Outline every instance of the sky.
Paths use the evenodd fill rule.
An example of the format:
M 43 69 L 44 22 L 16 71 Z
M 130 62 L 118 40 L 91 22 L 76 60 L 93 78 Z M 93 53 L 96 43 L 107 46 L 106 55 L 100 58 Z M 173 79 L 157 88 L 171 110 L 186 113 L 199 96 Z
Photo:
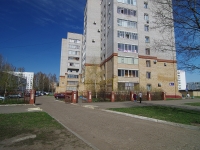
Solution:
M 60 69 L 61 42 L 62 38 L 67 38 L 67 32 L 83 33 L 83 25 L 84 9 L 86 0 L 0 0 L 0 53 L 7 62 L 18 68 L 20 67 L 24 67 L 26 72 L 32 72 L 36 73 L 39 72 L 55 74 L 59 77 Z
M 0 53 L 4 58 L 7 62 L 18 68 L 20 67 L 24 67 L 26 72 L 32 72 L 36 73 L 40 71 L 47 74 L 56 74 L 58 79 L 60 74 L 60 64 L 61 46 L 61 42 L 62 38 L 67 38 L 67 32 L 79 33 L 82 34 L 83 32 L 83 25 L 84 9 L 86 0 L 0 0 Z M 186 72 L 186 82 L 200 82 L 199 74 L 195 73 Z

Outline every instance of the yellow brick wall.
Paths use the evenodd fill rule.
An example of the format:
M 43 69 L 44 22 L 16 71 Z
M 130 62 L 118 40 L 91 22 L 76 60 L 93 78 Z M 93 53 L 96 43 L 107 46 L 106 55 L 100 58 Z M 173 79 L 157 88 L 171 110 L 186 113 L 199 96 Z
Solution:
M 146 87 L 147 84 L 151 84 L 151 87 L 154 89 L 160 89 L 166 92 L 167 95 L 180 95 L 179 91 L 178 93 L 177 73 L 177 69 L 176 65 L 178 64 L 171 62 L 166 62 L 166 67 L 164 64 L 165 62 L 159 62 L 154 63 L 154 60 L 150 59 L 144 59 L 140 58 L 139 61 L 139 80 L 140 86 Z M 146 60 L 150 60 L 151 62 L 151 67 L 146 67 Z M 151 72 L 151 78 L 149 79 L 146 78 L 146 72 Z M 170 86 L 170 83 L 174 83 L 174 86 Z M 161 87 L 158 87 L 158 83 L 162 84 L 161 85 Z

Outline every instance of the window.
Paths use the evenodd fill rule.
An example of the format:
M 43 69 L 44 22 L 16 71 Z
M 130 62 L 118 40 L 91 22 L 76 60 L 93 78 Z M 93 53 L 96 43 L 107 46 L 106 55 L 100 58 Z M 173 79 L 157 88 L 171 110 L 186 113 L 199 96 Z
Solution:
M 68 60 L 72 60 L 79 61 L 79 57 L 68 57 Z
M 77 85 L 78 83 L 78 81 L 68 81 L 67 84 L 70 85 Z
M 131 77 L 129 78 L 133 77 L 136 78 L 134 77 L 138 77 L 138 70 L 130 70 L 118 69 L 118 76 L 123 77 Z
M 150 60 L 147 60 L 146 63 L 146 67 L 151 67 L 151 65 Z
M 146 77 L 147 79 L 151 79 L 151 72 L 146 72 Z
M 136 45 L 132 45 L 128 44 L 118 43 L 118 51 L 125 52 L 126 52 L 130 53 L 128 52 L 132 53 L 130 52 L 134 53 L 138 53 L 138 46 Z
M 150 38 L 147 36 L 145 36 L 145 43 L 150 43 Z
M 144 2 L 144 8 L 147 9 L 148 7 L 148 3 L 146 2 Z
M 68 54 L 75 55 L 80 55 L 80 52 L 78 51 L 68 51 Z
M 69 44 L 69 48 L 74 49 L 79 49 L 81 47 L 78 45 L 73 45 Z
M 150 49 L 148 48 L 145 49 L 146 55 L 150 55 Z
M 151 84 L 147 84 L 147 91 L 151 91 Z
M 144 31 L 147 31 L 148 33 L 149 29 L 149 25 L 144 25 Z
M 124 32 L 122 31 L 118 31 L 118 37 L 123 38 L 124 38 Z
M 69 78 L 78 78 L 78 75 L 69 74 L 68 77 Z
M 132 5 L 136 6 L 136 0 L 116 0 L 119 2 Z
M 130 15 L 128 16 L 132 15 L 130 16 L 136 16 L 136 11 L 134 10 L 121 7 L 118 7 L 117 9 L 117 13 L 121 14 Z
M 118 31 L 118 37 L 123 38 L 131 39 L 136 40 L 138 39 L 138 34 L 136 33 L 126 32 L 122 31 Z
M 118 26 L 121 26 L 129 28 L 137 28 L 137 22 L 133 21 L 125 20 L 121 19 L 117 19 Z
M 130 82 L 118 82 L 118 89 L 123 90 L 134 90 L 134 83 Z
M 144 14 L 144 20 L 148 21 L 149 19 L 149 15 L 148 14 Z
M 118 63 L 131 64 L 138 64 L 138 58 L 126 57 L 119 56 L 118 59 Z
M 69 39 L 69 42 L 72 43 L 80 43 L 80 40 L 76 39 Z

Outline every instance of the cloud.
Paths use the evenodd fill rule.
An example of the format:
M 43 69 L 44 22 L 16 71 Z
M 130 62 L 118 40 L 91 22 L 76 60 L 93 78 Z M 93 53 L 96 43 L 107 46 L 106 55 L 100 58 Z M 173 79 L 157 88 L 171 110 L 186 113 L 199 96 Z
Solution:
M 56 19 L 64 20 L 67 18 L 68 22 L 70 20 L 79 19 L 79 15 L 83 15 L 84 9 L 84 5 L 86 0 L 75 0 L 77 1 L 71 0 L 17 0 L 18 3 L 22 3 L 27 5 L 28 8 L 30 8 L 29 12 L 33 12 L 31 15 L 34 17 L 37 24 L 40 23 L 43 25 L 47 23 L 56 23 Z

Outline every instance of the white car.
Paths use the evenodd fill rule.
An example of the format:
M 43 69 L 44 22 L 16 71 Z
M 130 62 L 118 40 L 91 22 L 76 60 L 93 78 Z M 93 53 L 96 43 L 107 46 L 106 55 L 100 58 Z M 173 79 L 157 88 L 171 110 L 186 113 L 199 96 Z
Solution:
M 5 97 L 1 96 L 0 95 L 0 100 L 5 100 Z

